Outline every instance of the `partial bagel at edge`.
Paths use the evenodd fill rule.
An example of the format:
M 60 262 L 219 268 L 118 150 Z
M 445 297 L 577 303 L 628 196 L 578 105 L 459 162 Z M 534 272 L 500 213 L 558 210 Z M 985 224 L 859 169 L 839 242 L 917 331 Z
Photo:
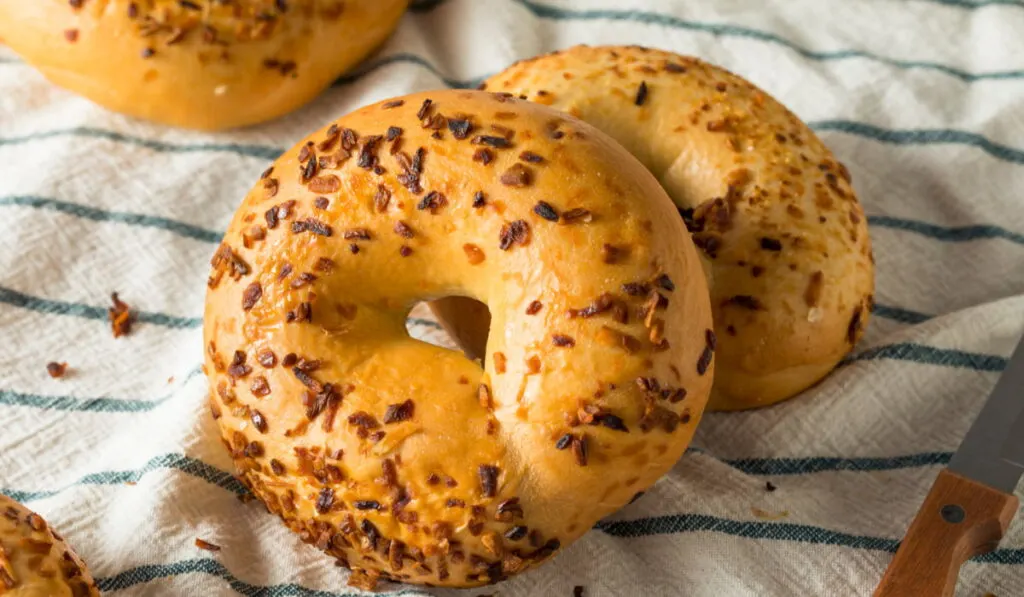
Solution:
M 0 38 L 26 61 L 41 71 L 50 81 L 111 110 L 144 119 L 181 127 L 212 131 L 255 124 L 284 115 L 307 103 L 386 40 L 408 6 L 408 0 L 232 0 L 213 2 L 188 2 L 173 0 L 0 0 Z
M 7 496 L 0 494 L 0 594 L 4 597 L 99 597 L 100 593 L 84 564 L 62 537 L 53 530 L 42 517 Z

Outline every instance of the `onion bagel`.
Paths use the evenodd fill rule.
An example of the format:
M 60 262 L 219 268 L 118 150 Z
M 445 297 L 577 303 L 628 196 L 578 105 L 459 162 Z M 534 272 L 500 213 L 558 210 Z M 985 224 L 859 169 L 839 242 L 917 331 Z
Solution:
M 112 110 L 165 124 L 204 130 L 216 130 L 254 124 L 281 116 L 307 103 L 344 72 L 358 63 L 389 36 L 408 4 L 408 0 L 99 0 L 0 0 L 0 38 L 53 82 Z
M 654 173 L 679 209 L 705 260 L 718 344 L 716 377 L 708 410 L 736 410 L 768 405 L 792 397 L 827 375 L 862 336 L 873 306 L 874 264 L 865 216 L 852 188 L 850 174 L 806 125 L 777 101 L 742 78 L 696 59 L 638 47 L 578 47 L 517 63 L 484 83 L 486 90 L 505 92 L 562 110 L 593 125 L 618 141 Z M 430 305 L 442 323 L 468 353 L 479 354 L 486 338 L 487 312 L 452 297 Z
M 592 126 L 549 108 L 503 95 L 474 91 L 437 91 L 401 97 L 362 108 L 310 136 L 280 157 L 242 202 L 213 261 L 203 326 L 211 407 L 243 480 L 292 530 L 354 570 L 350 583 L 367 588 L 379 578 L 446 586 L 470 586 L 493 582 L 544 561 L 657 480 L 685 451 L 710 391 L 715 344 L 707 287 L 696 250 L 670 199 L 651 174 L 623 148 Z M 416 303 L 453 294 L 486 303 L 493 317 L 483 365 L 460 353 L 409 338 L 405 316 Z
M 4 597 L 98 597 L 100 594 L 84 564 L 65 541 L 42 518 L 11 498 L 0 494 L 0 594 Z

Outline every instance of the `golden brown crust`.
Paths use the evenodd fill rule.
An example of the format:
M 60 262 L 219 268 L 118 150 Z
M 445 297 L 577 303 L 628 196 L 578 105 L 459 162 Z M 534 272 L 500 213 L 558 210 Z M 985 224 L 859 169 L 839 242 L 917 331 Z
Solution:
M 676 462 L 691 438 L 710 389 L 714 343 L 707 292 L 696 251 L 670 200 L 648 171 L 613 141 L 583 122 L 536 104 L 478 91 L 440 91 L 412 95 L 359 109 L 284 154 L 244 200 L 215 258 L 204 322 L 212 408 L 245 482 L 302 537 L 358 571 L 352 581 L 366 585 L 380 577 L 455 587 L 492 582 L 540 563 L 656 480 Z M 470 296 L 488 305 L 495 318 L 483 368 L 460 353 L 409 339 L 404 317 L 416 302 L 449 295 Z
M 620 142 L 653 172 L 677 204 L 704 255 L 719 341 L 718 372 L 709 409 L 729 410 L 763 406 L 795 395 L 825 376 L 862 336 L 872 306 L 873 262 L 865 217 L 851 186 L 849 173 L 805 124 L 774 99 L 740 77 L 696 59 L 637 47 L 577 47 L 518 63 L 485 82 L 488 90 L 509 93 L 563 110 L 594 125 Z M 475 328 L 461 321 L 461 328 Z
M 39 516 L 12 499 L 0 494 L 0 594 L 4 597 L 98 597 L 99 593 L 92 578 L 82 562 L 67 543 Z
M 233 0 L 225 1 L 131 0 L 0 0 L 0 38 L 53 82 L 112 110 L 162 123 L 204 130 L 216 130 L 253 124 L 281 116 L 305 104 L 387 39 L 408 4 L 408 0 Z

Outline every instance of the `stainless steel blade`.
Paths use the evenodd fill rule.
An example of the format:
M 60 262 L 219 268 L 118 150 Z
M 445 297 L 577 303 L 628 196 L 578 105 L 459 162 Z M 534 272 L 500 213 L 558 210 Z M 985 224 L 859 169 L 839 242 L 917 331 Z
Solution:
M 987 401 L 950 462 L 949 469 L 959 474 L 1006 493 L 1012 493 L 1024 471 L 1020 447 L 1022 446 L 1020 421 L 1024 415 L 1024 338 L 1022 338 Z M 1011 458 L 1006 458 L 1007 450 L 1014 451 Z
M 1020 467 L 1024 468 L 1024 415 L 1018 417 L 1017 421 L 1012 427 L 1002 455 L 1004 459 Z

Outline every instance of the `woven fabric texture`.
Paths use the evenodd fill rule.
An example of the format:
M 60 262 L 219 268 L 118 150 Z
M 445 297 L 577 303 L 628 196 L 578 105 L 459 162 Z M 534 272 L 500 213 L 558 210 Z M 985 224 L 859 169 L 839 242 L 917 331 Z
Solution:
M 384 584 L 385 595 L 568 596 L 580 584 L 589 596 L 869 596 L 933 480 L 976 415 L 1024 328 L 1024 2 L 1016 0 L 631 0 L 438 0 L 416 3 L 389 42 L 374 56 L 297 113 L 259 127 L 213 135 L 166 128 L 115 115 L 54 86 L 0 45 L 0 490 L 43 514 L 85 557 L 103 590 L 114 595 L 234 595 L 333 597 L 360 594 L 346 586 L 346 575 L 253 502 L 246 504 L 208 412 L 202 371 L 201 316 L 210 257 L 239 200 L 275 156 L 321 125 L 366 103 L 417 90 L 472 86 L 518 59 L 579 43 L 645 45 L 698 56 L 741 74 L 779 98 L 814 129 L 848 167 L 868 216 L 877 264 L 877 308 L 868 333 L 852 357 L 823 383 L 791 402 L 754 412 L 707 415 L 688 454 L 640 500 L 610 517 L 544 567 L 488 589 L 459 592 Z M 964 565 L 958 596 L 1024 596 L 1024 516 L 1019 516 L 998 550 Z M 112 291 L 139 311 L 133 334 L 114 340 L 105 312 Z M 408 324 L 414 336 L 445 342 L 438 327 L 420 309 Z M 71 372 L 62 380 L 47 376 L 48 361 L 67 361 Z M 196 536 L 224 547 L 216 554 L 195 548 Z

